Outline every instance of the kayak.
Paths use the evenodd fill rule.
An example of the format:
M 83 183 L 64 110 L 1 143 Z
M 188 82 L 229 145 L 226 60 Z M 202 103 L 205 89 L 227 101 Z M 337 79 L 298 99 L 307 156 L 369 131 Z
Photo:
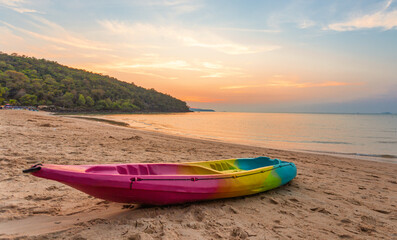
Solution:
M 258 157 L 196 162 L 174 163 L 143 163 L 88 165 L 65 165 L 37 164 L 22 172 L 30 173 L 34 176 L 57 181 L 70 186 L 92 196 L 106 200 L 123 203 L 135 203 L 157 205 L 173 204 L 196 201 L 235 197 L 254 194 L 276 188 L 289 182 L 296 176 L 297 170 L 294 163 L 282 161 L 278 159 L 271 159 L 267 157 Z

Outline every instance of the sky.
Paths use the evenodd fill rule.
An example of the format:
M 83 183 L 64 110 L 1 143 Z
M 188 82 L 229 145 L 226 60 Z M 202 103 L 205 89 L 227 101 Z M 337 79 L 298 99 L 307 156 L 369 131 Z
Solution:
M 397 2 L 390 0 L 291 1 L 181 0 L 141 0 L 84 1 L 70 0 L 66 1 L 34 0 L 0 0 L 0 52 L 15 53 L 56 61 L 61 64 L 104 74 L 147 88 L 152 88 L 185 101 L 192 107 L 210 108 L 220 111 L 277 112 L 397 112 Z

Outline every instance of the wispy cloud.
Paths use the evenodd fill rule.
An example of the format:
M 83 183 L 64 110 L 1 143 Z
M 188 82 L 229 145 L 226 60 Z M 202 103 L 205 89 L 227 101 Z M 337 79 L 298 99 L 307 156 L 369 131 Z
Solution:
M 362 85 L 362 83 L 341 82 L 333 81 L 322 82 L 318 83 L 308 82 L 301 82 L 303 83 L 292 81 L 285 80 L 282 80 L 278 81 L 270 81 L 269 83 L 252 85 L 238 85 L 226 86 L 219 88 L 222 90 L 233 90 L 251 88 L 275 87 L 286 87 L 303 88 L 324 87 L 328 87 L 349 86 L 353 86 Z
M 205 48 L 232 55 L 247 54 L 256 53 L 275 50 L 280 48 L 282 46 L 276 45 L 263 45 L 259 46 L 245 45 L 233 42 L 213 33 L 203 30 L 194 31 L 179 27 L 173 26 L 158 26 L 150 24 L 146 24 L 136 23 L 132 24 L 127 22 L 106 20 L 98 22 L 108 31 L 118 34 L 132 37 L 134 39 L 142 38 L 151 39 L 165 39 L 169 41 L 176 41 L 186 47 L 196 47 Z
M 147 0 L 149 1 L 145 1 L 141 4 L 153 5 L 170 6 L 175 6 L 187 4 L 190 2 L 194 2 L 193 1 L 183 0 Z
M 46 41 L 61 45 L 66 46 L 84 49 L 97 50 L 110 50 L 105 44 L 85 39 L 81 37 L 77 37 L 60 26 L 41 17 L 32 17 L 33 22 L 31 22 L 32 25 L 36 25 L 41 31 L 28 30 L 11 24 L 0 20 L 0 24 L 1 23 L 9 28 L 24 34 Z M 51 36 L 55 34 L 57 36 Z
M 240 32 L 244 32 L 261 33 L 280 33 L 281 31 L 282 30 L 274 29 L 262 29 L 244 28 L 229 28 L 225 27 L 223 28 L 215 28 L 213 29 L 220 30 L 235 31 Z
M 299 23 L 299 28 L 304 29 L 312 27 L 316 25 L 316 23 L 314 21 L 307 19 L 303 20 Z
M 188 102 L 194 102 L 205 103 L 220 102 L 225 101 L 225 99 L 215 98 L 210 97 L 196 96 L 180 96 L 181 100 Z
M 397 9 L 389 10 L 393 0 L 388 0 L 382 9 L 372 13 L 361 16 L 355 17 L 347 21 L 337 23 L 329 24 L 327 29 L 338 31 L 350 31 L 362 29 L 379 28 L 386 30 L 394 29 L 397 28 Z
M 129 69 L 163 69 L 184 70 L 198 71 L 199 69 L 193 67 L 185 61 L 183 60 L 176 60 L 172 61 L 161 62 L 143 63 L 137 63 L 133 64 L 127 63 L 113 63 L 110 65 L 104 66 L 105 68 L 114 69 L 124 70 Z
M 13 10 L 20 13 L 33 13 L 37 12 L 36 10 L 25 7 L 24 5 L 26 5 L 26 1 L 24 0 L 0 0 L 0 6 L 4 6 L 5 7 Z
M 140 1 L 136 2 L 136 4 L 141 5 L 151 6 L 151 7 L 155 6 L 164 7 L 169 9 L 173 11 L 173 13 L 180 14 L 190 13 L 199 9 L 202 7 L 201 1 L 195 0 L 196 1 L 190 0 L 149 0 L 145 1 Z
M 0 45 L 3 47 L 9 45 L 11 41 L 14 44 L 23 44 L 24 42 L 24 38 L 21 37 L 16 35 L 8 28 L 4 26 L 0 26 Z
M 108 64 L 100 64 L 95 66 L 96 69 L 102 69 L 101 72 L 105 71 L 106 72 L 110 70 L 128 73 L 138 74 L 152 76 L 158 78 L 171 79 L 175 79 L 178 77 L 168 76 L 171 74 L 168 70 L 182 71 L 185 72 L 187 71 L 194 72 L 201 78 L 211 78 L 238 77 L 247 76 L 241 69 L 225 66 L 219 63 L 204 62 L 196 61 L 190 62 L 183 60 L 165 60 L 156 55 L 154 56 L 149 55 L 145 57 L 138 57 L 134 59 L 124 59 L 123 61 L 115 62 Z
M 228 54 L 234 55 L 247 54 L 263 52 L 276 50 L 282 47 L 278 45 L 258 46 L 250 46 L 229 42 L 225 40 L 216 40 L 211 42 L 197 39 L 192 37 L 179 36 L 179 38 L 185 45 L 189 46 L 207 48 L 214 49 L 214 50 Z
M 274 81 L 267 84 L 267 86 L 280 87 L 292 87 L 303 88 L 322 87 L 333 87 L 344 86 L 361 85 L 362 83 L 343 82 L 331 81 L 315 83 L 311 82 L 303 82 L 303 83 L 291 81 Z

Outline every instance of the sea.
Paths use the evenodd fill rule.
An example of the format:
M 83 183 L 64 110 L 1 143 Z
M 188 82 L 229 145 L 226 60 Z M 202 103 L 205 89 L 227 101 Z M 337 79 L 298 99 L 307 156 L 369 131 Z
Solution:
M 213 140 L 268 148 L 325 154 L 393 163 L 397 163 L 397 114 L 320 114 L 298 113 L 249 113 L 227 112 L 189 112 L 187 113 L 152 114 L 130 114 L 106 115 L 101 118 L 124 122 L 135 128 L 175 135 L 208 140 Z

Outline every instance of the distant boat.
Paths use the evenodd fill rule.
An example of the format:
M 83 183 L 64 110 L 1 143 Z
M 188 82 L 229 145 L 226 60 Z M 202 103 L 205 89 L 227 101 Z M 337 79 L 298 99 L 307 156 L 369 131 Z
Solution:
M 193 108 L 189 108 L 190 111 L 197 112 L 215 112 L 215 110 L 211 109 L 207 109 Z
M 296 176 L 297 170 L 293 163 L 283 161 L 266 157 L 258 157 L 198 162 L 178 163 L 161 163 L 157 164 L 149 163 L 94 165 L 56 165 L 44 164 L 35 165 L 23 172 L 39 177 L 58 181 L 95 197 L 111 201 L 125 203 L 135 203 L 161 205 L 233 197 L 254 194 L 272 189 L 288 183 Z

